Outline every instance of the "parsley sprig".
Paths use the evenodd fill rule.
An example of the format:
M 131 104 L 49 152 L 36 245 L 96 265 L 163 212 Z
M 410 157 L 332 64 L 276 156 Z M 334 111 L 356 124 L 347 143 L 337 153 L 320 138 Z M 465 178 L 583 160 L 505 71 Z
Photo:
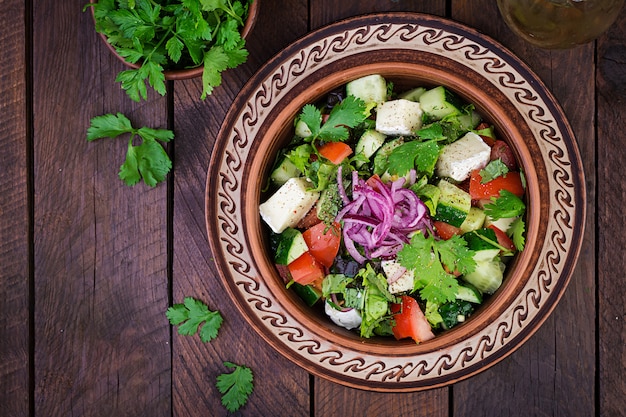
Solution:
M 202 341 L 206 343 L 217 337 L 218 331 L 223 321 L 221 314 L 217 311 L 213 311 L 209 310 L 208 306 L 201 301 L 187 296 L 182 304 L 175 304 L 166 311 L 166 316 L 172 325 L 178 325 L 178 332 L 182 335 L 195 335 L 200 327 L 199 337 Z
M 415 289 L 419 290 L 421 298 L 426 301 L 438 304 L 454 301 L 458 288 L 458 282 L 456 278 L 450 271 L 457 271 L 464 275 L 473 271 L 476 265 L 473 256 L 473 252 L 466 247 L 466 241 L 458 235 L 446 240 L 436 240 L 432 235 L 427 237 L 421 233 L 417 233 L 411 239 L 410 243 L 405 245 L 398 253 L 398 261 L 407 269 L 416 271 Z
M 236 411 L 247 402 L 247 400 L 253 389 L 253 376 L 252 372 L 248 367 L 230 362 L 224 362 L 224 366 L 235 369 L 230 373 L 224 373 L 218 376 L 216 386 L 222 395 L 221 401 L 225 408 L 230 412 Z
M 153 187 L 164 179 L 172 167 L 172 163 L 164 148 L 158 141 L 167 142 L 173 139 L 174 135 L 172 131 L 164 129 L 155 129 L 146 127 L 134 128 L 128 118 L 123 113 L 99 115 L 91 119 L 91 124 L 87 131 L 87 140 L 92 141 L 102 138 L 115 138 L 124 134 L 130 134 L 125 162 L 120 166 L 119 177 L 129 186 L 135 185 L 142 177 L 146 184 Z M 134 144 L 136 135 L 143 139 L 139 145 Z
M 183 303 L 175 304 L 167 309 L 166 316 L 172 325 L 178 326 L 178 333 L 187 336 L 198 334 L 201 340 L 206 343 L 216 338 L 223 321 L 220 311 L 211 311 L 205 303 L 192 297 L 185 297 Z M 253 375 L 250 368 L 230 362 L 224 362 L 225 367 L 234 368 L 233 372 L 220 374 L 217 378 L 216 387 L 222 395 L 221 402 L 229 412 L 233 412 L 244 406 L 253 390 Z
M 304 106 L 298 119 L 306 124 L 312 133 L 306 140 L 311 143 L 316 140 L 325 141 L 346 141 L 349 137 L 349 128 L 354 128 L 363 122 L 367 117 L 365 101 L 350 95 L 332 108 L 327 120 L 322 125 L 322 115 L 320 110 L 312 104 L 308 104 Z
M 93 7 L 96 31 L 107 37 L 108 41 L 127 62 L 139 65 L 139 68 L 121 71 L 116 78 L 131 99 L 137 101 L 148 99 L 146 82 L 161 95 L 166 95 L 164 70 L 203 66 L 203 83 L 202 99 L 211 94 L 214 88 L 221 84 L 221 73 L 228 68 L 233 68 L 245 62 L 248 55 L 241 33 L 251 0 L 204 0 L 196 1 L 188 0 L 172 1 L 162 5 L 150 0 L 99 0 L 87 6 Z

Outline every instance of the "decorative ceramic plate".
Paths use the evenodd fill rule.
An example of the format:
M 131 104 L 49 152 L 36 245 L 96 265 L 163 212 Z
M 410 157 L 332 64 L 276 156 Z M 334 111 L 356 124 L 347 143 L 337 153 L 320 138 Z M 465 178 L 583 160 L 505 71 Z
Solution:
M 472 29 L 448 20 L 422 14 L 390 13 L 353 18 L 316 30 L 284 49 L 259 70 L 240 92 L 228 113 L 216 141 L 208 173 L 206 193 L 206 218 L 209 239 L 224 285 L 245 318 L 268 343 L 292 361 L 316 375 L 348 386 L 377 391 L 413 391 L 442 386 L 468 377 L 502 360 L 532 335 L 552 311 L 567 286 L 581 246 L 585 215 L 585 195 L 583 170 L 575 139 L 561 108 L 536 75 L 504 47 Z M 267 248 L 267 235 L 258 212 L 262 189 L 277 151 L 289 141 L 294 119 L 304 104 L 312 103 L 348 81 L 375 72 L 396 83 L 411 85 L 444 85 L 475 106 L 513 148 L 527 180 L 526 246 L 508 267 L 503 285 L 468 321 L 422 344 L 385 338 L 360 339 L 357 334 L 338 327 L 302 303 L 279 278 Z

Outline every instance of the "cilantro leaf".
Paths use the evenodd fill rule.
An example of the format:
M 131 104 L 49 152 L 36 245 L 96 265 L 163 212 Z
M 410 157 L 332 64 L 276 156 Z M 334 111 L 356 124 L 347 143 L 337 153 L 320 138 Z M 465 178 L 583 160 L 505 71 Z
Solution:
M 525 204 L 519 197 L 507 190 L 501 189 L 499 197 L 491 197 L 492 202 L 485 205 L 484 208 L 486 214 L 493 219 L 508 218 L 519 216 L 525 212 Z
M 366 106 L 364 101 L 356 97 L 350 95 L 333 107 L 325 123 L 322 126 L 322 115 L 319 109 L 310 104 L 304 106 L 297 120 L 304 122 L 309 128 L 312 134 L 305 139 L 310 143 L 316 140 L 329 141 L 343 141 L 349 138 L 349 128 L 353 128 L 364 122 L 367 117 Z
M 230 412 L 236 411 L 246 404 L 249 396 L 253 390 L 253 375 L 251 369 L 242 365 L 238 365 L 231 362 L 224 362 L 224 366 L 235 369 L 230 373 L 224 373 L 218 376 L 216 386 L 219 391 L 222 395 L 221 401 L 225 408 Z
M 481 181 L 484 184 L 500 176 L 502 176 L 508 173 L 509 169 L 505 163 L 499 158 L 490 162 L 480 171 Z
M 518 251 L 523 251 L 525 244 L 525 225 L 524 221 L 522 217 L 518 217 L 511 225 L 509 228 L 508 233 L 512 239 L 515 246 Z
M 158 183 L 163 181 L 172 167 L 172 163 L 164 148 L 156 141 L 167 142 L 174 138 L 173 132 L 169 130 L 143 127 L 137 129 L 133 127 L 129 119 L 120 112 L 115 115 L 107 114 L 91 118 L 90 126 L 87 130 L 87 140 L 91 141 L 102 138 L 115 138 L 123 134 L 130 134 L 125 162 L 120 166 L 119 177 L 129 186 L 135 185 L 143 178 L 146 184 L 153 187 Z M 134 145 L 135 136 L 139 136 L 142 140 L 139 145 Z
M 403 176 L 411 170 L 415 168 L 419 175 L 432 175 L 439 155 L 439 146 L 435 140 L 429 140 L 424 142 L 416 141 L 412 141 L 404 143 L 393 149 L 388 158 L 387 169 L 390 174 L 395 174 Z
M 422 233 L 417 233 L 411 239 L 410 243 L 405 245 L 398 253 L 398 261 L 406 268 L 415 272 L 415 289 L 419 290 L 421 298 L 428 302 L 439 304 L 455 300 L 455 296 L 458 288 L 458 282 L 455 276 L 447 271 L 455 268 L 464 273 L 471 272 L 475 267 L 475 262 L 472 257 L 472 252 L 467 249 L 465 241 L 459 238 L 454 238 L 447 241 L 441 240 L 435 240 L 433 236 L 425 237 Z
M 217 337 L 218 331 L 221 326 L 223 319 L 221 315 L 218 311 L 210 311 L 207 305 L 202 302 L 191 297 L 186 297 L 183 304 L 175 304 L 166 311 L 166 316 L 172 325 L 178 325 L 178 332 L 182 335 L 193 335 L 197 333 L 200 326 L 202 324 L 199 335 L 201 340 L 206 343 Z

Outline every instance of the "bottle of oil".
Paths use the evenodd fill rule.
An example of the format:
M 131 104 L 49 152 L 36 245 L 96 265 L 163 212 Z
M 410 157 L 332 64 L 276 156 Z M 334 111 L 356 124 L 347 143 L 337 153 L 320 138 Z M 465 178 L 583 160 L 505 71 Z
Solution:
M 586 43 L 593 40 L 603 33 L 616 19 L 625 0 L 497 0 L 500 12 L 508 26 L 518 35 L 529 42 L 542 48 L 557 49 L 563 49 Z

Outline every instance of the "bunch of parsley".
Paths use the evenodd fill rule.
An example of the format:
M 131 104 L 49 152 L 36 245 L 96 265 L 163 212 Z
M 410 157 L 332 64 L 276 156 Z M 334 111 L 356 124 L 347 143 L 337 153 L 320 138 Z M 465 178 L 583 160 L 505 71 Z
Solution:
M 128 63 L 140 65 L 138 69 L 121 70 L 116 79 L 132 100 L 139 101 L 147 96 L 146 82 L 162 96 L 166 93 L 164 70 L 203 66 L 203 83 L 202 99 L 211 94 L 213 89 L 221 84 L 221 73 L 228 68 L 233 68 L 245 62 L 248 55 L 241 33 L 251 0 L 187 0 L 156 2 L 152 0 L 97 0 L 99 2 L 87 5 L 93 7 L 96 31 L 107 37 L 108 41 Z

